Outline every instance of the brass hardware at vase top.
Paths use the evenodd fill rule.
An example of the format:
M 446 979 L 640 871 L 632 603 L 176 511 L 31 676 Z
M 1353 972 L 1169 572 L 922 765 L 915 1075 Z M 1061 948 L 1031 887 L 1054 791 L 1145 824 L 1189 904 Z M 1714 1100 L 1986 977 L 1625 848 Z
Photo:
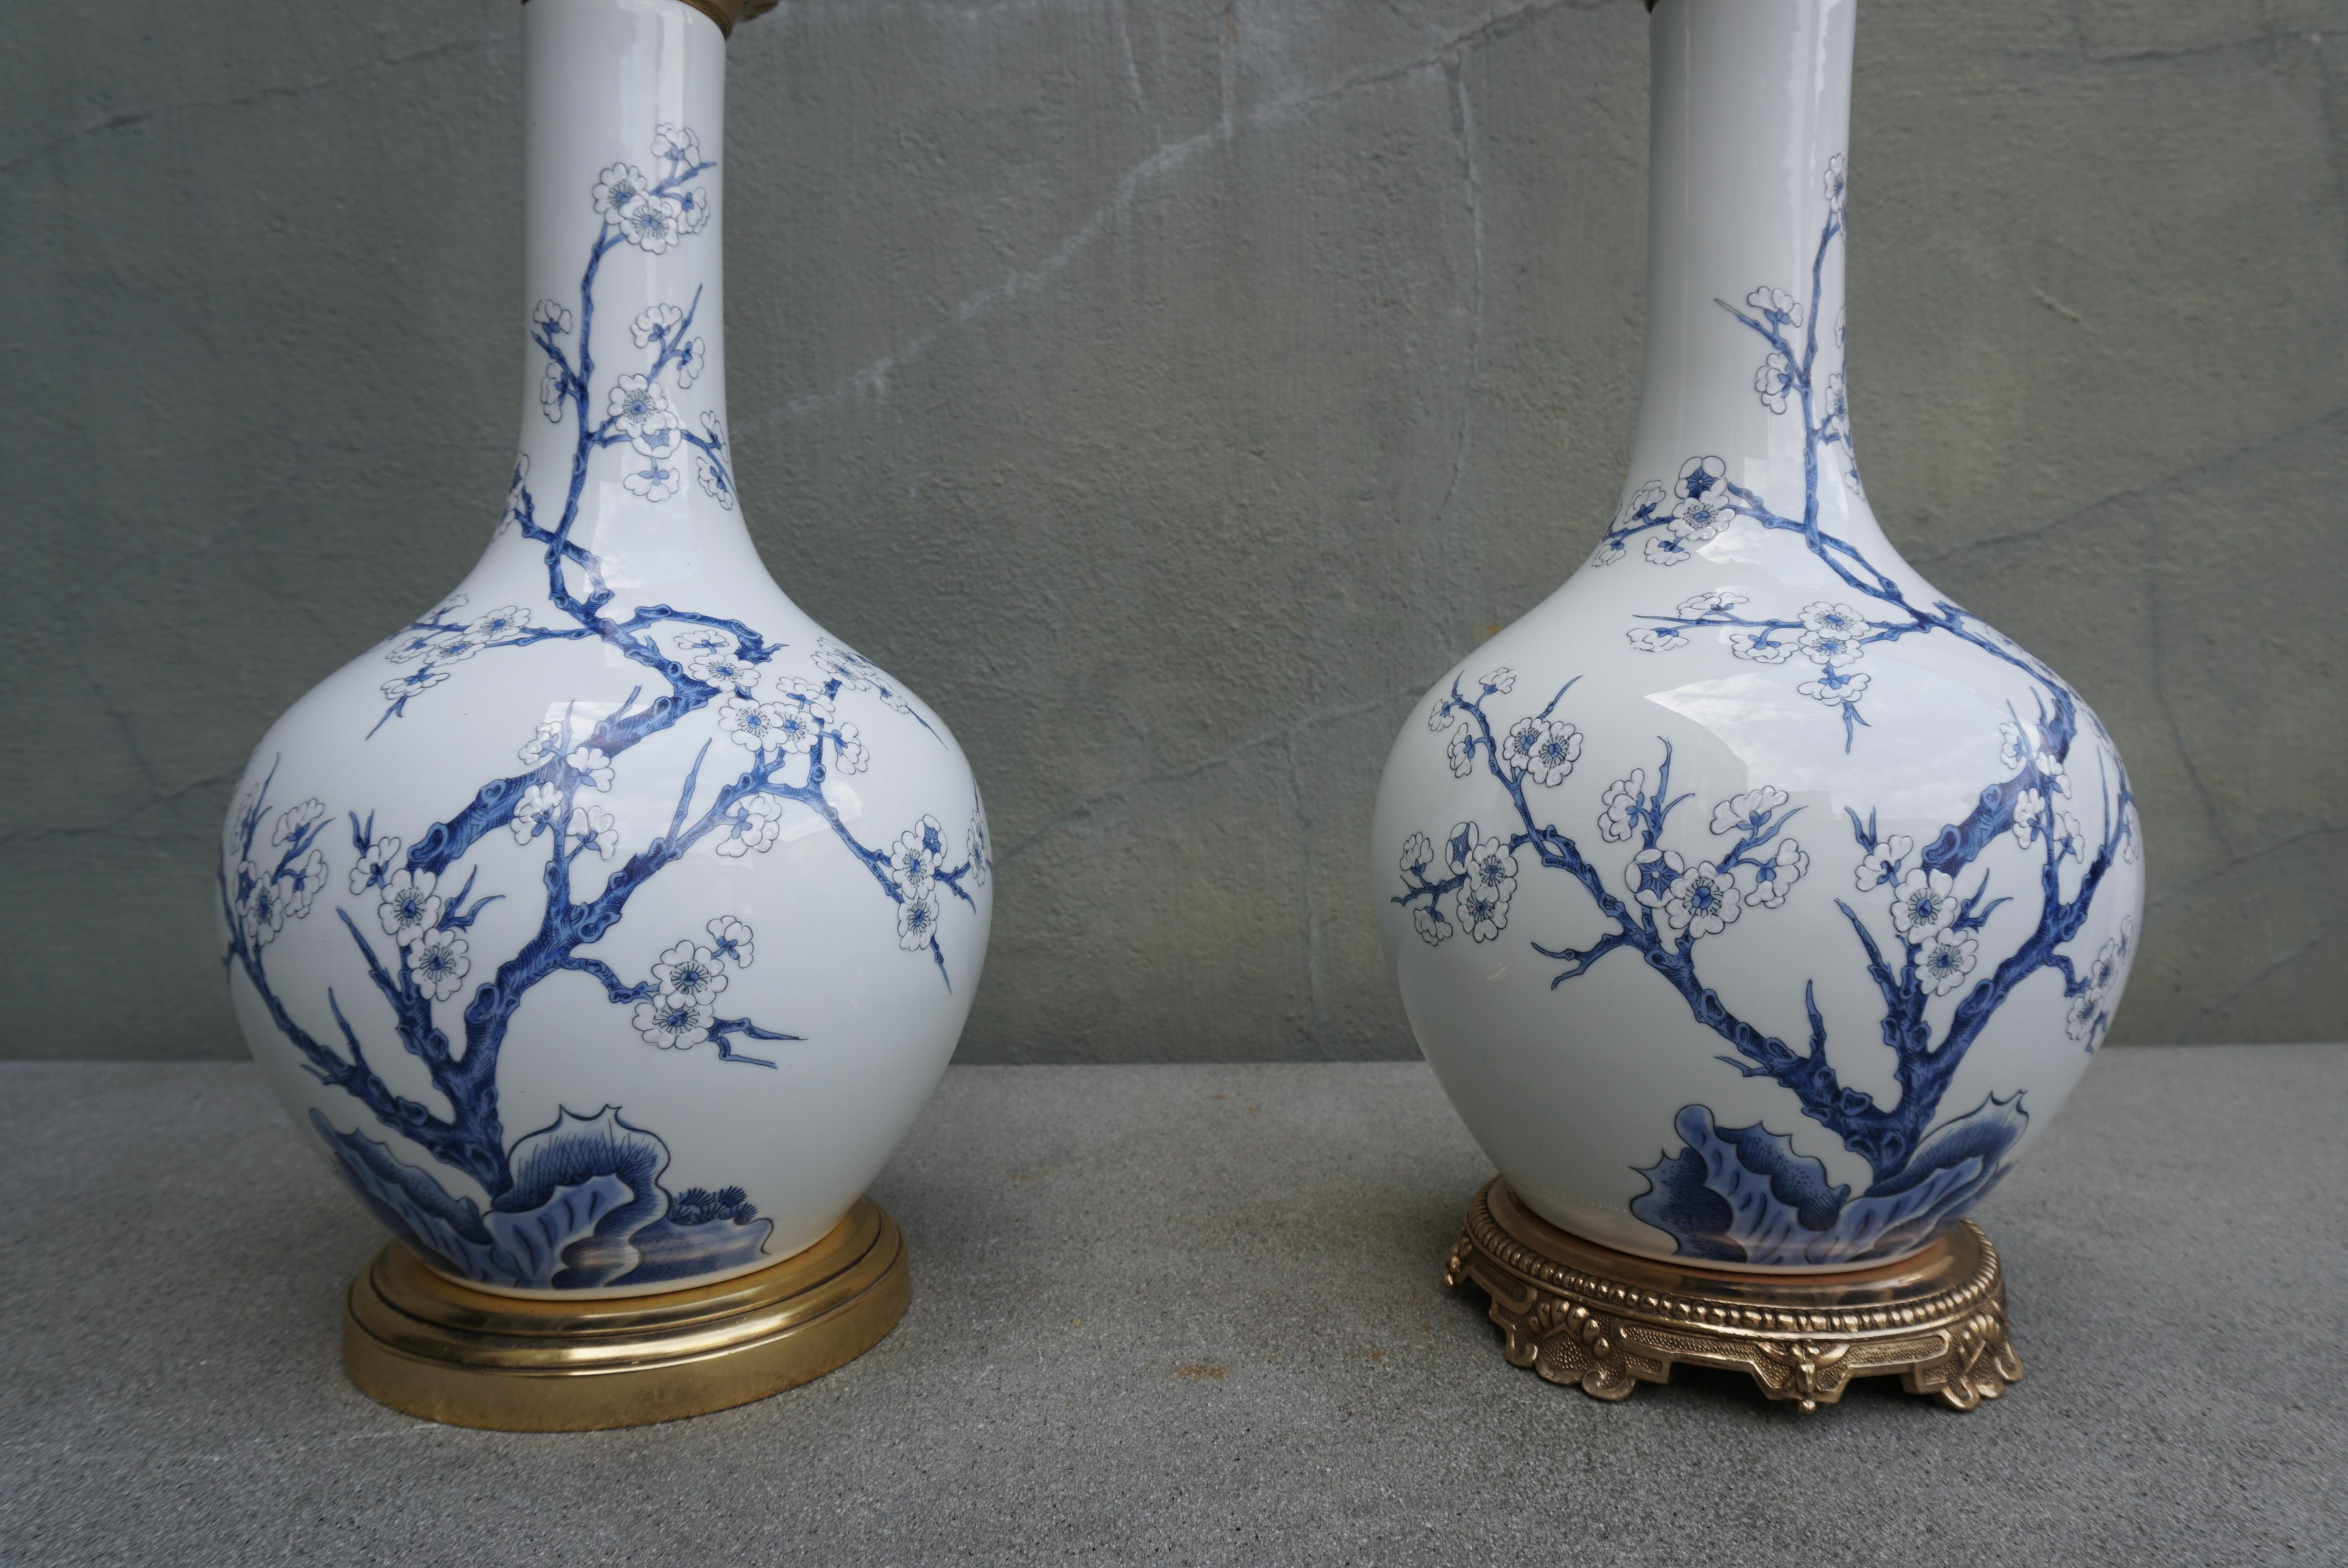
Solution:
M 685 4 L 700 12 L 716 25 L 724 36 L 729 39 L 736 26 L 761 15 L 776 7 L 780 0 L 681 0 Z
M 861 1198 L 838 1225 L 816 1245 L 767 1268 L 695 1288 L 584 1302 L 505 1296 L 469 1288 L 431 1269 L 407 1245 L 393 1242 L 354 1280 L 345 1302 L 342 1339 L 348 1373 L 361 1391 L 404 1412 L 455 1425 L 510 1430 L 585 1430 L 654 1423 L 744 1404 L 811 1380 L 853 1359 L 886 1337 L 907 1306 L 907 1254 L 902 1232 L 880 1206 Z
M 1904 1389 L 1961 1412 L 1998 1396 L 2023 1376 L 2006 1319 L 2004 1283 L 1997 1254 L 1976 1225 L 1962 1220 L 1920 1254 L 1888 1265 L 1833 1273 L 1771 1275 L 1687 1266 L 1622 1253 L 1576 1238 L 1531 1213 L 1501 1176 L 1478 1192 L 1446 1268 L 1447 1286 L 1474 1285 L 1490 1298 L 1489 1317 L 1504 1332 L 1508 1361 L 1610 1402 L 1627 1399 L 1639 1381 L 1666 1382 L 1675 1364 L 1707 1366 L 1747 1373 L 1770 1399 L 1794 1401 L 1805 1411 L 1837 1402 L 1854 1378 L 1898 1373 Z

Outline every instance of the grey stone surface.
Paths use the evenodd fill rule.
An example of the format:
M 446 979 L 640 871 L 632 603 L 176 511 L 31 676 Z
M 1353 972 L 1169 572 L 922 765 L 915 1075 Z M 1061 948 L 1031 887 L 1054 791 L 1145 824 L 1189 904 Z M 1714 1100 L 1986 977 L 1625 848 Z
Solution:
M 1485 1164 L 1419 1063 L 957 1068 L 875 1190 L 911 1235 L 913 1302 L 900 1329 L 863 1359 L 798 1391 L 679 1424 L 595 1434 L 521 1437 L 435 1427 L 373 1405 L 337 1368 L 338 1292 L 379 1239 L 241 1063 L 0 1065 L 0 1133 L 11 1199 L 0 1221 L 0 1552 L 8 1563 L 860 1562 L 1363 1563 L 1662 1563 L 2257 1564 L 2338 1562 L 2348 1535 L 2348 1301 L 2339 1289 L 2348 1137 L 2348 1047 L 2271 1046 L 2110 1052 L 2049 1138 L 1979 1213 L 2007 1260 L 2025 1379 L 2002 1401 L 1958 1417 L 1869 1381 L 1812 1418 L 1765 1403 L 1746 1380 L 1694 1372 L 1609 1407 L 1507 1366 L 1478 1296 L 1441 1289 L 1441 1259 Z
M 1636 1 L 789 0 L 736 41 L 729 222 L 735 413 L 749 517 L 777 575 L 814 613 L 929 696 L 972 751 L 1004 852 L 996 942 L 964 1056 L 993 1061 L 1407 1055 L 1364 901 L 1366 814 L 1385 750 L 1416 694 L 1457 655 L 1539 600 L 1582 558 L 1616 497 L 1634 416 L 1643 258 L 1644 30 Z M 518 8 L 500 0 L 238 0 L 203 5 L 98 0 L 0 7 L 0 413 L 9 435 L 0 646 L 15 670 L 0 774 L 0 980 L 15 1000 L 0 1053 L 234 1055 L 211 936 L 214 825 L 247 749 L 286 702 L 463 571 L 495 518 L 518 404 Z M 1852 376 L 1869 490 L 1895 538 L 1938 583 L 2068 672 L 2117 733 L 2143 798 L 2154 893 L 2120 1040 L 2296 1039 L 2334 1032 L 2348 990 L 2341 917 L 2348 569 L 2348 6 L 2336 0 L 1869 1 L 1859 29 L 1853 153 Z M 134 952 L 108 973 L 105 1007 L 55 975 Z

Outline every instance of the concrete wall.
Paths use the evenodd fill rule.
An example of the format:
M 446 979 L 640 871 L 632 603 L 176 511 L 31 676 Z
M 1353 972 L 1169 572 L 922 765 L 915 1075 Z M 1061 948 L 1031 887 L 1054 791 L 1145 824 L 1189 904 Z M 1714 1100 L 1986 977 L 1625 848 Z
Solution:
M 1639 5 L 1442 0 L 791 0 L 736 40 L 729 223 L 735 419 L 750 520 L 778 576 L 814 613 L 925 693 L 970 747 L 1001 845 L 998 928 L 964 1059 L 1087 1060 L 1409 1054 L 1365 906 L 1365 824 L 1385 749 L 1422 687 L 1578 564 L 1614 501 L 1634 416 L 1643 260 L 1644 19 Z M 240 1052 L 212 951 L 210 871 L 219 814 L 249 747 L 282 706 L 466 569 L 496 518 L 516 415 L 518 8 L 506 0 L 94 0 L 0 9 L 0 421 L 9 743 L 0 758 L 0 1052 L 193 1057 Z M 2154 894 L 2119 1039 L 2236 1041 L 2339 1036 L 2345 1011 L 2348 545 L 2348 5 L 2336 0 L 1870 0 L 1860 25 L 1852 155 L 1852 379 L 1870 494 L 1911 560 L 2076 681 L 2116 733 L 2141 789 Z

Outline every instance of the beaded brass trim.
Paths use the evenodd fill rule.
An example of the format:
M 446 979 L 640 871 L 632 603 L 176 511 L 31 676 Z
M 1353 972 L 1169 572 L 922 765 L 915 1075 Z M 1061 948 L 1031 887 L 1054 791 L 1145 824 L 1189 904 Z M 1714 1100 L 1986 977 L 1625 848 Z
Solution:
M 2006 1318 L 2003 1274 L 1996 1252 L 1977 1226 L 1964 1220 L 1916 1256 L 1872 1268 L 1814 1275 L 1768 1275 L 1685 1266 L 1620 1253 L 1572 1236 L 1532 1214 L 1500 1176 L 1478 1191 L 1446 1267 L 1447 1286 L 1476 1285 L 1490 1297 L 1490 1318 L 1504 1330 L 1507 1360 L 1606 1400 L 1627 1399 L 1639 1381 L 1666 1382 L 1675 1363 L 1704 1365 L 1747 1372 L 1770 1399 L 1796 1401 L 1805 1411 L 1838 1400 L 1852 1378 L 1898 1372 L 1906 1389 L 1961 1411 L 1999 1396 L 2023 1375 Z
M 729 38 L 736 26 L 757 17 L 775 8 L 780 0 L 682 0 L 710 17 L 718 25 L 722 33 Z

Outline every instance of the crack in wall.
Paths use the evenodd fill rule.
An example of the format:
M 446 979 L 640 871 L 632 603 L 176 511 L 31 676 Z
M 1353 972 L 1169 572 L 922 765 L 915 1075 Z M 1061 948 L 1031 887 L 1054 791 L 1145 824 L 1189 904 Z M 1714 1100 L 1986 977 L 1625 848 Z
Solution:
M 2182 1044 L 2194 1043 L 2209 1020 L 2230 1007 L 2275 973 L 2302 958 L 2341 929 L 2337 920 L 2323 923 L 2301 942 L 2278 956 L 2197 1011 L 2172 1035 L 2170 1043 Z
M 1465 539 L 1460 537 L 1454 505 L 1462 486 L 1471 448 L 1473 397 L 1480 374 L 1485 335 L 1485 261 L 1483 241 L 1482 182 L 1476 154 L 1476 129 L 1463 61 L 1456 55 L 1447 57 L 1444 69 L 1452 91 L 1452 128 L 1460 160 L 1470 265 L 1465 282 L 1468 336 L 1450 463 L 1445 491 L 1433 514 L 1430 527 L 1442 543 L 1446 563 L 1447 609 L 1455 626 L 1468 619 L 1468 569 Z
M 2276 840 L 2228 856 L 2220 865 L 2187 878 L 2167 884 L 2147 901 L 2147 913 L 2160 911 L 2238 869 L 2307 842 L 2348 833 L 2348 826 L 2324 825 L 2301 830 Z
M 1148 188 L 1208 154 L 1226 149 L 1243 133 L 1296 119 L 1351 94 L 1385 86 L 1430 69 L 1447 69 L 1457 55 L 1554 11 L 1590 8 L 1595 0 L 1534 0 L 1449 37 L 1423 56 L 1345 77 L 1331 87 L 1274 98 L 1241 114 L 1232 108 L 1230 73 L 1226 70 L 1224 115 L 1215 127 L 1156 149 L 1114 181 L 1108 197 L 1041 260 L 965 295 L 928 328 L 836 381 L 829 388 L 786 399 L 772 414 L 736 417 L 736 435 L 757 436 L 782 423 L 819 414 L 859 395 L 885 397 L 891 376 L 922 358 L 942 339 L 1011 302 L 1037 293 L 1066 272 Z
M 233 783 L 243 774 L 241 764 L 237 768 L 207 774 L 168 788 L 159 788 L 146 799 L 104 822 L 69 826 L 50 826 L 0 834 L 0 847 L 13 848 L 53 841 L 113 835 L 149 812 L 197 792 Z
M 2146 619 L 2148 662 L 2154 700 L 2175 755 L 2203 809 L 2210 835 L 2226 855 L 2236 853 L 2226 828 L 2226 819 L 2184 733 L 2169 692 L 2159 560 L 2167 532 L 2162 520 L 2156 517 L 2148 525 L 2153 545 L 2146 553 L 2148 606 Z
M 1108 0 L 1108 8 L 1125 84 L 1141 128 L 1152 143 L 1163 145 L 1163 135 L 1140 79 L 1125 0 Z
M 487 55 L 517 52 L 519 41 L 517 34 L 505 32 L 448 41 L 400 55 L 382 57 L 303 82 L 277 85 L 224 97 L 179 99 L 107 114 L 75 128 L 0 164 L 2 179 L 82 140 L 144 125 L 167 115 L 192 109 L 233 109 L 270 102 L 296 99 L 401 68 L 472 52 Z
M 1210 756 L 1178 767 L 1153 770 L 1062 808 L 1015 842 L 998 850 L 994 859 L 997 866 L 1009 864 L 1066 825 L 1153 784 L 1182 782 L 1231 764 L 1245 756 L 1269 747 L 1292 745 L 1295 737 L 1315 728 L 1416 697 L 1425 690 L 1424 684 L 1397 689 L 1337 707 L 1307 711 L 1287 725 L 1252 736 Z
M 2243 458 L 2261 456 L 2292 440 L 2348 418 L 2348 405 L 2343 405 L 2277 432 L 2225 449 L 2143 484 L 2106 494 L 2054 518 L 2019 529 L 1962 541 L 1931 553 L 1906 553 L 1909 564 L 1921 568 L 1979 550 L 2012 544 L 2031 542 L 2085 521 L 2105 508 L 2157 497 Z
M 1285 737 L 1288 778 L 1301 862 L 1299 877 L 1304 940 L 1302 953 L 1306 1015 L 1302 1037 L 1306 1043 L 1321 1049 L 1323 1021 L 1320 996 L 1319 923 L 1316 900 L 1317 862 L 1303 779 L 1303 766 L 1297 745 L 1299 730 L 1292 729 Z

